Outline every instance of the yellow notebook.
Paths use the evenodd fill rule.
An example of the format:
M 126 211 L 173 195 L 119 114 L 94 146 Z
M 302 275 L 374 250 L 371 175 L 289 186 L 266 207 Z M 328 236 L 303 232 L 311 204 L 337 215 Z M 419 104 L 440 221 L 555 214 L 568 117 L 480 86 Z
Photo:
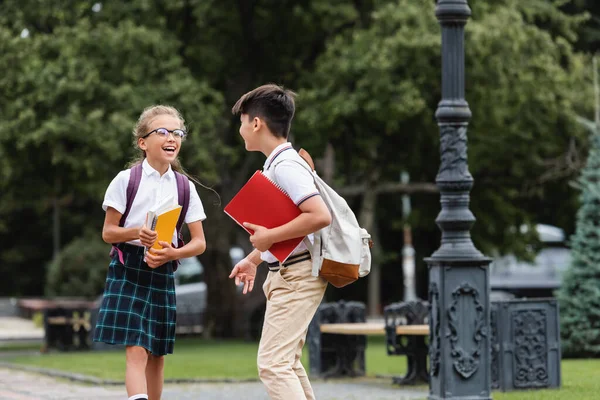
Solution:
M 162 241 L 172 243 L 172 238 L 183 206 L 174 203 L 173 196 L 169 196 L 169 198 L 165 199 L 156 207 L 148 212 L 147 217 L 147 224 L 148 228 L 157 232 L 158 234 L 158 238 L 152 248 L 157 249 L 163 248 L 157 242 Z

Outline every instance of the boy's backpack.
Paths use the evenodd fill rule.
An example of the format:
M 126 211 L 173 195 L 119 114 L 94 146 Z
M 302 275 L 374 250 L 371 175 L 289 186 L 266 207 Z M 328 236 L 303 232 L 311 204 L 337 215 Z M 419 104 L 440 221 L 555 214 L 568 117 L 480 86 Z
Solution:
M 185 216 L 189 207 L 190 193 L 189 179 L 187 176 L 176 171 L 172 171 L 175 173 L 178 195 L 178 204 L 182 206 L 182 208 L 176 227 L 178 241 L 177 246 L 180 247 L 184 245 L 183 237 L 181 231 Z M 139 163 L 130 168 L 130 176 L 126 193 L 126 207 L 118 226 L 123 227 L 136 195 L 141 181 L 142 171 L 142 163 Z M 116 250 L 119 255 L 121 263 L 124 264 L 121 251 L 113 245 L 111 252 L 111 257 Z M 178 262 L 174 264 L 174 271 L 176 270 L 179 263 Z
M 309 154 L 302 148 L 298 153 L 305 163 L 290 159 L 283 159 L 273 165 L 273 169 L 283 161 L 294 161 L 309 171 L 313 177 L 315 185 L 325 203 L 329 209 L 333 220 L 330 225 L 314 233 L 314 242 L 311 246 L 309 239 L 304 240 L 311 253 L 313 265 L 312 274 L 316 276 L 320 276 L 336 287 L 341 288 L 370 273 L 371 265 L 371 254 L 370 249 L 373 244 L 370 234 L 364 229 L 359 226 L 356 216 L 345 200 L 319 177 L 315 170 L 313 161 Z

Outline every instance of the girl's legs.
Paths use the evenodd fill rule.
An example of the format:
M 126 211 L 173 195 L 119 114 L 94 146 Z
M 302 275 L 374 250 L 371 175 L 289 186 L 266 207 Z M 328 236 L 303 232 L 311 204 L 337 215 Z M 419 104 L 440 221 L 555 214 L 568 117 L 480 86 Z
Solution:
M 148 362 L 148 353 L 145 348 L 138 346 L 126 346 L 126 366 L 125 383 L 128 396 L 133 396 L 139 394 L 147 394 L 146 373 L 145 375 L 146 366 Z
M 149 400 L 160 400 L 162 392 L 164 379 L 164 356 L 155 356 L 149 353 L 145 374 L 148 390 Z

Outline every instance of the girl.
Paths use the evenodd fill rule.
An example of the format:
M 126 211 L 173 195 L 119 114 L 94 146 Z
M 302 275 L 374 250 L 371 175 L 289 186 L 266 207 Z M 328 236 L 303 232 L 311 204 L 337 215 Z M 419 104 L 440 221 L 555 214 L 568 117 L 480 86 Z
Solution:
M 138 399 L 160 400 L 163 386 L 164 355 L 172 353 L 175 339 L 176 310 L 173 272 L 178 259 L 195 256 L 204 252 L 206 247 L 202 221 L 206 218 L 202 204 L 194 185 L 189 181 L 189 205 L 183 221 L 188 225 L 191 236 L 190 242 L 178 248 L 170 243 L 160 242 L 161 250 L 152 249 L 144 256 L 144 246 L 151 248 L 158 235 L 145 226 L 146 213 L 156 203 L 170 195 L 178 198 L 177 178 L 173 170 L 183 173 L 177 157 L 186 134 L 183 117 L 172 107 L 159 105 L 146 108 L 140 117 L 133 132 L 136 146 L 141 150 L 141 156 L 133 165 L 141 164 L 139 186 L 129 210 L 127 210 L 128 185 L 133 169 L 121 171 L 110 184 L 104 197 L 103 208 L 106 212 L 102 235 L 104 241 L 115 246 L 108 272 L 104 294 L 94 335 L 94 340 L 111 344 L 122 344 L 126 346 L 126 365 L 125 382 L 129 400 Z M 178 243 L 176 231 L 173 237 L 173 243 Z

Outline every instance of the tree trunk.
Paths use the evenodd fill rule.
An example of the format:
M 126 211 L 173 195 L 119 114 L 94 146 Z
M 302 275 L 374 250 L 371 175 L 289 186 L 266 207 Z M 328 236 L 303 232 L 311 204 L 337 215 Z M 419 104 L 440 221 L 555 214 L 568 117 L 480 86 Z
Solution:
M 331 186 L 335 172 L 335 151 L 333 146 L 331 143 L 327 143 L 325 152 L 322 158 L 316 161 L 317 162 L 317 166 L 324 181 L 329 183 Z
M 205 322 L 204 336 L 209 337 L 217 337 L 222 338 L 233 337 L 235 332 L 234 325 L 237 301 L 235 283 L 228 277 L 232 268 L 229 252 L 231 232 L 230 224 L 225 219 L 226 215 L 219 209 L 215 209 L 207 219 L 206 230 L 207 249 L 201 258 L 205 268 L 205 280 L 207 287 L 207 307 L 205 317 Z
M 53 258 L 55 259 L 58 255 L 60 251 L 60 246 L 61 240 L 60 235 L 61 231 L 60 222 L 60 201 L 59 197 L 60 189 L 60 182 L 58 177 L 55 181 L 54 195 L 52 200 L 53 214 Z
M 377 200 L 377 193 L 374 189 L 377 184 L 380 174 L 379 168 L 375 167 L 369 172 L 366 184 L 367 189 L 364 194 L 361 208 L 359 216 L 360 225 L 374 236 L 376 236 L 375 231 L 377 229 L 375 223 Z M 380 316 L 380 271 L 377 254 L 375 251 L 372 258 L 371 271 L 368 280 L 368 311 L 370 316 Z
M 223 208 L 248 178 L 251 170 L 256 160 L 253 154 L 247 154 L 240 166 L 234 170 L 228 167 L 224 160 L 220 160 L 221 182 L 221 207 L 207 207 L 207 222 L 204 226 L 208 248 L 201 258 L 205 267 L 205 281 L 207 285 L 207 308 L 205 318 L 205 337 L 241 337 L 246 336 L 248 332 L 243 331 L 246 322 L 244 318 L 250 304 L 255 304 L 251 301 L 246 305 L 246 301 L 251 299 L 238 293 L 233 279 L 229 279 L 229 275 L 233 267 L 229 252 L 231 247 L 237 245 L 235 229 L 241 229 L 223 212 Z M 262 281 L 257 279 L 255 290 L 258 294 L 253 294 L 252 298 L 259 295 L 264 299 L 260 286 Z

